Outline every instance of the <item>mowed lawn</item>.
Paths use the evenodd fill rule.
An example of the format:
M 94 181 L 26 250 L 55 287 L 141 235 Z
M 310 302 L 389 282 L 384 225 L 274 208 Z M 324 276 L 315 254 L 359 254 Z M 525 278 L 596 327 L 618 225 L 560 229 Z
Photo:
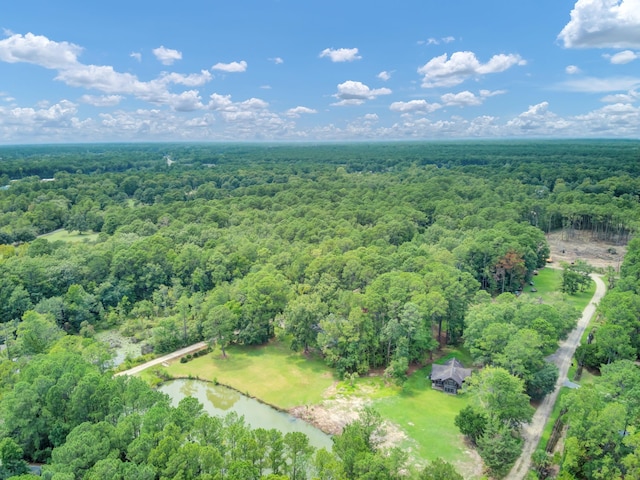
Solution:
M 399 426 L 404 430 L 412 441 L 408 442 L 407 448 L 416 449 L 414 456 L 431 460 L 441 458 L 452 463 L 469 461 L 463 441 L 463 437 L 454 423 L 455 418 L 461 409 L 468 405 L 471 401 L 470 395 L 463 394 L 451 395 L 432 389 L 429 378 L 431 371 L 431 365 L 414 372 L 401 391 L 394 395 L 378 399 L 374 402 L 374 406 L 383 416 Z M 457 351 L 455 356 L 467 366 L 471 366 L 466 353 Z M 448 354 L 436 363 L 443 363 L 454 355 Z
M 323 398 L 323 394 L 336 380 L 331 371 L 320 358 L 312 356 L 308 357 L 301 353 L 291 351 L 288 345 L 283 342 L 274 341 L 265 346 L 247 347 L 232 347 L 227 350 L 227 359 L 223 358 L 218 348 L 210 354 L 192 360 L 187 363 L 173 362 L 167 369 L 168 373 L 175 377 L 192 377 L 221 383 L 281 409 L 286 409 L 296 406 L 318 404 Z
M 76 242 L 93 241 L 98 238 L 98 233 L 83 233 L 81 234 L 77 232 L 73 233 L 68 231 L 64 229 L 59 229 L 52 232 L 46 234 L 40 235 L 40 238 L 44 238 L 51 242 L 57 241 L 72 242 Z
M 579 292 L 574 295 L 570 295 L 562 294 L 562 269 L 546 268 L 539 270 L 539 274 L 533 277 L 534 286 L 537 292 L 531 292 L 531 286 L 526 286 L 522 294 L 536 298 L 542 298 L 543 302 L 548 303 L 553 303 L 559 301 L 565 301 L 581 312 L 589 303 L 595 292 L 595 282 L 591 281 L 588 289 L 584 292 Z
M 286 409 L 300 405 L 312 405 L 321 403 L 327 390 L 337 379 L 319 357 L 309 357 L 291 351 L 286 343 L 274 341 L 265 346 L 251 347 L 233 347 L 229 349 L 227 359 L 222 358 L 219 349 L 207 355 L 192 360 L 184 364 L 176 361 L 166 367 L 167 372 L 174 377 L 190 377 L 219 382 L 282 409 Z M 403 388 L 385 384 L 380 376 L 357 378 L 353 389 L 346 380 L 339 383 L 337 390 L 339 394 L 360 396 L 372 400 L 372 406 L 386 419 L 399 426 L 409 438 L 402 447 L 410 449 L 412 457 L 430 460 L 441 458 L 454 464 L 469 462 L 462 436 L 453 422 L 458 412 L 471 401 L 470 395 L 461 394 L 456 396 L 433 390 L 429 378 L 431 370 L 430 365 L 414 372 Z M 454 355 L 466 365 L 470 365 L 470 358 L 466 350 L 449 350 L 437 363 L 443 363 Z

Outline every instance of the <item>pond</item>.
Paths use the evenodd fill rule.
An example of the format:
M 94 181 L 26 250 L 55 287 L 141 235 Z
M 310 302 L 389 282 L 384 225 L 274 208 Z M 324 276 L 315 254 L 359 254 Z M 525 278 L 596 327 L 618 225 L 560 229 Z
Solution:
M 308 436 L 311 445 L 316 448 L 325 448 L 330 451 L 332 447 L 331 437 L 320 430 L 303 421 L 269 406 L 229 388 L 198 380 L 179 379 L 168 382 L 160 386 L 158 390 L 169 395 L 175 407 L 180 400 L 188 396 L 195 398 L 204 406 L 205 411 L 211 415 L 224 416 L 231 412 L 235 412 L 240 416 L 244 416 L 246 423 L 253 428 L 262 428 L 269 429 L 274 428 L 285 434 L 289 432 L 301 432 Z

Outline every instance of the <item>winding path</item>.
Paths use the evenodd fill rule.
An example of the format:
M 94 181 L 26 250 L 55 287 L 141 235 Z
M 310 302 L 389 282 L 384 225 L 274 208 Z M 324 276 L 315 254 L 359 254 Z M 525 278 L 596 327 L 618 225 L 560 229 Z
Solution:
M 559 367 L 559 376 L 554 390 L 551 394 L 547 395 L 537 409 L 531 422 L 523 427 L 524 448 L 521 455 L 505 478 L 511 480 L 520 480 L 525 478 L 531 466 L 531 458 L 537 447 L 545 425 L 549 418 L 561 388 L 567 379 L 567 375 L 575 350 L 578 345 L 583 334 L 595 312 L 598 303 L 606 292 L 605 284 L 599 276 L 591 275 L 596 284 L 596 290 L 590 302 L 585 308 L 576 327 L 553 355 L 549 359 Z
M 159 357 L 137 366 L 125 371 L 118 372 L 113 376 L 134 375 L 152 366 L 159 365 L 165 362 L 167 362 L 183 356 L 203 349 L 207 347 L 207 342 L 199 342 L 166 355 Z

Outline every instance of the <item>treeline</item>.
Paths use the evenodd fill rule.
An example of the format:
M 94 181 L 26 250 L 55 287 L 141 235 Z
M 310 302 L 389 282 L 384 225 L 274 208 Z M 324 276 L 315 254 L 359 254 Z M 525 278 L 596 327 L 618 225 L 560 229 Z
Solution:
M 634 238 L 628 245 L 628 250 L 620 270 L 620 278 L 609 277 L 609 285 L 610 289 L 598 306 L 599 323 L 589 334 L 588 342 L 578 347 L 576 351 L 576 357 L 580 365 L 597 370 L 604 364 L 609 364 L 619 360 L 636 360 L 640 355 L 640 239 Z
M 334 437 L 332 451 L 314 449 L 305 435 L 298 432 L 283 434 L 276 429 L 252 428 L 234 413 L 221 417 L 208 416 L 196 399 L 186 397 L 175 407 L 171 406 L 169 397 L 152 389 L 137 377 L 114 377 L 103 369 L 109 359 L 95 353 L 104 351 L 103 345 L 58 331 L 55 335 L 41 335 L 43 351 L 37 354 L 23 349 L 32 344 L 32 334 L 39 337 L 42 331 L 32 331 L 24 330 L 17 336 L 24 355 L 0 362 L 1 389 L 0 396 L 0 478 L 29 479 L 38 478 L 28 474 L 28 462 L 46 463 L 42 468 L 42 477 L 50 480 L 111 479 L 167 479 L 254 480 L 347 479 L 375 478 L 380 480 L 411 479 L 435 480 L 439 479 L 462 480 L 450 464 L 437 460 L 420 471 L 407 464 L 407 453 L 398 449 L 384 450 L 379 442 L 383 422 L 375 411 L 365 408 L 359 419 L 348 424 L 341 435 Z M 55 325 L 49 324 L 49 333 L 55 333 Z

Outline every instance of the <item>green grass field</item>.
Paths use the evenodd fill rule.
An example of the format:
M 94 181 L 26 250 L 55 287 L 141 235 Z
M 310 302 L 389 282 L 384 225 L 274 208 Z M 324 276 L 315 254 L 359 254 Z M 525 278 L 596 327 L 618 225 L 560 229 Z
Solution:
M 219 382 L 282 409 L 303 405 L 320 404 L 328 388 L 338 380 L 320 358 L 309 357 L 293 352 L 282 342 L 271 342 L 268 346 L 252 347 L 233 347 L 229 349 L 227 360 L 222 358 L 219 350 L 186 363 L 175 362 L 165 369 L 173 377 L 190 377 Z M 398 425 L 410 437 L 402 447 L 409 449 L 415 457 L 429 459 L 441 458 L 452 463 L 470 462 L 461 436 L 454 424 L 455 415 L 471 401 L 467 395 L 452 396 L 432 389 L 429 377 L 431 365 L 414 372 L 402 388 L 388 383 L 379 375 L 357 378 L 353 388 L 348 381 L 336 382 L 336 395 L 352 395 L 368 399 L 384 418 Z M 441 363 L 454 356 L 467 365 L 471 362 L 470 354 L 462 349 L 447 349 L 444 356 L 437 361 Z
M 545 268 L 540 270 L 538 275 L 533 277 L 534 286 L 538 292 L 531 292 L 531 286 L 525 287 L 524 294 L 536 298 L 542 298 L 544 303 L 566 302 L 573 306 L 581 312 L 587 306 L 595 291 L 595 282 L 591 282 L 589 288 L 584 292 L 580 292 L 575 295 L 569 295 L 561 293 L 562 281 L 562 270 L 549 268 Z
M 451 395 L 432 389 L 430 379 L 431 365 L 414 372 L 401 390 L 395 394 L 375 400 L 374 406 L 384 418 L 388 419 L 405 431 L 410 439 L 405 447 L 415 450 L 416 457 L 432 460 L 440 458 L 452 463 L 468 462 L 470 457 L 464 451 L 468 449 L 463 442 L 463 438 L 454 423 L 454 419 L 460 410 L 469 404 L 471 398 L 467 394 Z M 442 363 L 454 355 L 466 365 L 470 365 L 468 353 L 461 351 L 452 351 L 437 362 Z
M 196 377 L 204 380 L 217 381 L 281 409 L 287 409 L 295 406 L 317 404 L 323 399 L 323 394 L 335 381 L 332 372 L 319 357 L 307 357 L 300 353 L 292 352 L 285 343 L 275 341 L 266 346 L 248 347 L 232 347 L 228 349 L 226 360 L 218 349 L 208 355 L 194 359 L 187 363 L 174 362 L 166 369 L 170 375 L 176 377 Z
M 73 233 L 68 231 L 64 229 L 60 229 L 49 233 L 41 235 L 40 238 L 44 238 L 51 242 L 57 241 L 72 242 L 76 242 L 95 241 L 98 237 L 98 233 L 83 233 L 81 234 L 77 232 Z

